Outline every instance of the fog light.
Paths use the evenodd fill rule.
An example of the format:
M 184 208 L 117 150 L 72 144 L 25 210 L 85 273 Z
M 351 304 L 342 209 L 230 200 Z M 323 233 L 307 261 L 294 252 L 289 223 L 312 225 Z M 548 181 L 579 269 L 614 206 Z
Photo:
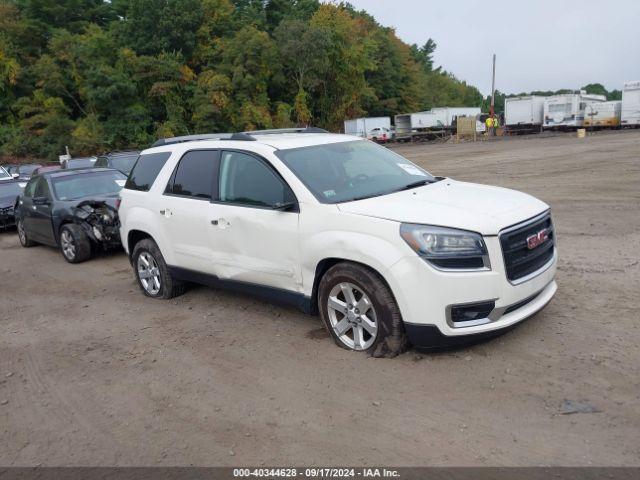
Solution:
M 487 301 L 476 303 L 449 306 L 448 318 L 454 327 L 472 326 L 490 322 L 489 316 L 495 307 L 495 301 Z

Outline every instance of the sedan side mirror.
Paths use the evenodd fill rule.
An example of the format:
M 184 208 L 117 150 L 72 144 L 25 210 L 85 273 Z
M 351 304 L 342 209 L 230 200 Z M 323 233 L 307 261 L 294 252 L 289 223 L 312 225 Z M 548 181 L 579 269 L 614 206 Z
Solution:
M 33 204 L 36 205 L 48 205 L 50 204 L 50 200 L 46 197 L 34 197 L 33 200 Z
M 15 179 L 19 178 L 19 174 L 18 173 L 14 173 L 11 175 L 13 179 Z

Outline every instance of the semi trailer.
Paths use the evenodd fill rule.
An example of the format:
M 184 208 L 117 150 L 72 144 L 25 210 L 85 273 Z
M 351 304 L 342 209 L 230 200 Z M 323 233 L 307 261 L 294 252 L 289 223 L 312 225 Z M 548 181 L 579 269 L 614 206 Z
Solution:
M 505 125 L 507 131 L 519 133 L 530 132 L 538 132 L 542 130 L 544 114 L 544 104 L 546 97 L 533 95 L 531 96 L 523 96 L 506 98 L 504 107 Z
M 621 116 L 621 126 L 625 127 L 636 127 L 640 126 L 640 81 L 633 81 L 624 83 L 622 95 Z

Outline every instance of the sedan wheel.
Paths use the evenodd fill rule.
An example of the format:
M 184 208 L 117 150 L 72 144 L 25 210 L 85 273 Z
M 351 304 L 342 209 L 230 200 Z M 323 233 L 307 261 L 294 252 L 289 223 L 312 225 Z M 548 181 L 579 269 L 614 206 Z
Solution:
M 61 247 L 63 255 L 65 256 L 67 260 L 72 261 L 76 258 L 76 247 L 73 238 L 68 230 L 63 230 L 61 233 Z
M 149 252 L 145 251 L 138 256 L 137 263 L 137 269 L 138 277 L 142 286 L 147 293 L 152 296 L 157 296 L 161 288 L 161 275 L 156 261 L 152 255 Z
M 375 342 L 378 331 L 378 323 L 376 313 L 372 303 L 368 296 L 362 290 L 352 283 L 343 282 L 334 286 L 329 294 L 327 302 L 327 311 L 331 326 L 337 339 L 347 347 L 354 350 L 366 350 Z

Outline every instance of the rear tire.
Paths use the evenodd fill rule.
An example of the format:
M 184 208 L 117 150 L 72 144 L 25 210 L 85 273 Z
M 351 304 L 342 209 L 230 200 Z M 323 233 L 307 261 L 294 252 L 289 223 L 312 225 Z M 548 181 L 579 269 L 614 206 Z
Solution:
M 170 273 L 165 261 L 156 243 L 152 239 L 148 238 L 140 241 L 134 246 L 132 256 L 132 262 L 137 282 L 144 295 L 154 298 L 170 299 L 183 294 L 185 290 L 185 284 L 182 282 L 173 278 Z
M 16 218 L 16 226 L 20 243 L 24 248 L 29 248 L 34 246 L 35 242 L 30 239 L 24 227 L 24 224 L 22 220 Z
M 391 291 L 380 275 L 372 270 L 361 265 L 349 262 L 342 262 L 330 268 L 323 277 L 319 285 L 318 300 L 320 315 L 326 328 L 338 346 L 349 350 L 364 351 L 374 357 L 394 357 L 407 350 L 408 344 L 400 311 Z
M 91 241 L 79 225 L 73 224 L 66 224 L 61 227 L 59 241 L 61 253 L 67 262 L 74 264 L 83 262 L 91 258 Z

